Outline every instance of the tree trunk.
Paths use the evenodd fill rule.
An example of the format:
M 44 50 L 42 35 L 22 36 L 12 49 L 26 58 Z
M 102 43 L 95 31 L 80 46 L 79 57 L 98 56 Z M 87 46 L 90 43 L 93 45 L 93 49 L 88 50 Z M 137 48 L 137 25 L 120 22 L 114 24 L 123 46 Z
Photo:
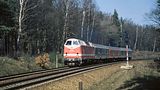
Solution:
M 155 36 L 153 48 L 153 52 L 155 52 L 156 45 L 157 39 Z
M 17 44 L 19 48 L 21 34 L 22 30 L 22 14 L 23 8 L 24 0 L 20 0 L 19 4 L 20 2 L 20 6 L 19 17 L 19 26 L 18 33 Z
M 94 28 L 95 22 L 95 13 L 93 17 L 92 27 L 91 31 L 90 40 L 91 41 Z
M 64 27 L 63 32 L 63 36 L 62 43 L 63 41 L 62 46 L 61 50 L 62 48 L 61 52 L 62 51 L 61 53 L 63 54 L 63 47 L 65 40 L 67 37 L 66 33 L 67 31 L 67 26 L 68 20 L 69 8 L 70 0 L 67 0 L 66 3 L 65 17 Z
M 134 46 L 134 50 L 138 49 L 137 48 L 138 35 L 138 28 L 137 26 L 136 33 L 136 38 Z
M 88 13 L 89 11 L 88 16 L 88 20 L 87 33 L 87 41 L 89 41 L 89 37 L 90 25 L 91 12 L 91 1 L 89 1 L 89 4 L 88 9 L 89 7 Z
M 85 9 L 83 12 L 83 16 L 81 28 L 81 39 L 83 39 L 83 34 L 84 28 L 85 16 L 86 12 L 85 14 Z
M 139 49 L 141 50 L 145 50 L 141 47 L 143 47 L 142 43 L 143 43 L 144 32 L 145 33 L 142 26 L 141 31 L 143 32 L 140 33 L 141 35 L 141 37 L 139 41 Z M 140 36 L 140 35 L 139 35 L 139 36 Z

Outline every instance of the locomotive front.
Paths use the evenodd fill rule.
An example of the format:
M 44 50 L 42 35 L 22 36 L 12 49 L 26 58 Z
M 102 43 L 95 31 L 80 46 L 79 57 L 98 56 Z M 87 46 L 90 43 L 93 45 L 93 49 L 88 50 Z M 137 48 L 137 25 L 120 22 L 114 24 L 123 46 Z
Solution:
M 69 39 L 65 42 L 64 47 L 64 64 L 70 66 L 80 65 L 82 62 L 82 60 L 81 55 L 82 55 L 80 43 L 79 43 L 78 39 Z

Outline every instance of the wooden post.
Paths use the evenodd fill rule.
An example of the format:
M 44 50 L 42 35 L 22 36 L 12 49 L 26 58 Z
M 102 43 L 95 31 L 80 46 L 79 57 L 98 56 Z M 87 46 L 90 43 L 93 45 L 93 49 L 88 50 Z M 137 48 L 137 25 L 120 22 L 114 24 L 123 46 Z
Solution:
M 56 56 L 56 68 L 58 68 L 58 57 L 59 53 L 57 51 Z
M 83 82 L 81 80 L 79 83 L 79 90 L 83 90 Z

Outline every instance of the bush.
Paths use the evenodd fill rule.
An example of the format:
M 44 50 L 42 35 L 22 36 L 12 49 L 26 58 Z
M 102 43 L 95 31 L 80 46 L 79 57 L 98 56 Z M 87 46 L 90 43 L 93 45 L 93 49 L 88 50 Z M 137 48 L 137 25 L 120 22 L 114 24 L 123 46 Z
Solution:
M 39 56 L 35 57 L 35 60 L 36 64 L 43 68 L 45 68 L 49 66 L 49 60 L 50 62 L 49 54 L 47 53 L 43 53 L 45 54 L 37 55 Z

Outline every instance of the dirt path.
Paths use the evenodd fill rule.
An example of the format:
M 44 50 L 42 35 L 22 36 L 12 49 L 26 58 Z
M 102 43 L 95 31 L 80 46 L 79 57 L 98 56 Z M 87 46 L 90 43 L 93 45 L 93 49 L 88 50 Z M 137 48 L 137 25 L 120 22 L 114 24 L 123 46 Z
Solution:
M 34 90 L 78 90 L 79 88 L 79 82 L 82 82 L 83 84 L 83 89 L 90 90 L 113 90 L 118 89 L 116 90 L 123 89 L 127 89 L 132 88 L 136 86 L 136 84 L 130 87 L 126 87 L 126 81 L 128 81 L 136 77 L 142 77 L 148 75 L 148 72 L 153 75 L 159 75 L 159 73 L 155 71 L 152 70 L 149 65 L 150 65 L 154 62 L 152 61 L 138 61 L 130 63 L 135 66 L 133 69 L 129 70 L 124 70 L 119 67 L 125 64 L 123 63 L 110 66 L 102 67 L 104 68 L 99 69 L 89 72 L 74 76 L 75 77 L 69 77 L 59 81 L 50 83 L 33 89 Z

